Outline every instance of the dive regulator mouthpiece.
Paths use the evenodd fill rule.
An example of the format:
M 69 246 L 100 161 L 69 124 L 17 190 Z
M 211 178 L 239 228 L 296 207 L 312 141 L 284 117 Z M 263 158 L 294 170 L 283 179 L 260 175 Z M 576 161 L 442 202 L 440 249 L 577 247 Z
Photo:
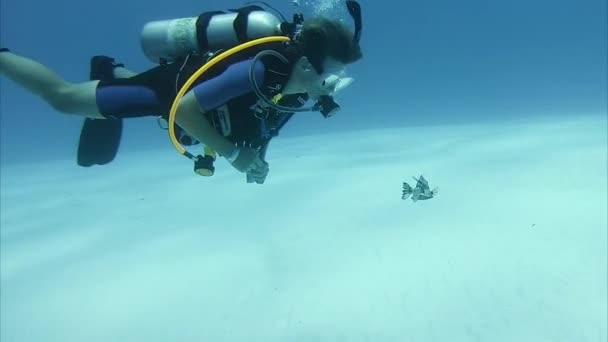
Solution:
M 328 95 L 322 95 L 319 99 L 315 106 L 315 107 L 325 118 L 329 118 L 333 116 L 341 109 L 339 104 L 332 97 Z

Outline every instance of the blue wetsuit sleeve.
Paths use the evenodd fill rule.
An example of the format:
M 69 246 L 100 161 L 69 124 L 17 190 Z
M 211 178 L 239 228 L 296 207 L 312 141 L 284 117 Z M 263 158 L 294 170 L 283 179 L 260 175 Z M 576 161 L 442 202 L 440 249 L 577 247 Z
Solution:
M 193 88 L 195 96 L 201 108 L 205 111 L 211 110 L 225 103 L 234 98 L 253 91 L 249 78 L 249 71 L 253 60 L 245 60 L 230 66 L 220 75 L 211 79 L 204 81 Z M 264 83 L 265 66 L 259 61 L 255 67 L 255 76 L 258 84 Z

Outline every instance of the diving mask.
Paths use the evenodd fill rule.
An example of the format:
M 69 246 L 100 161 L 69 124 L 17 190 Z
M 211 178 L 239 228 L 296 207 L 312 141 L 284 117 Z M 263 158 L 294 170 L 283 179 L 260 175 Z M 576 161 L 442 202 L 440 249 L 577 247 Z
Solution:
M 331 58 L 327 58 L 324 62 L 323 67 L 325 71 L 320 75 L 313 76 L 308 86 L 307 92 L 311 98 L 316 100 L 325 95 L 331 96 L 349 86 L 354 80 L 353 78 L 345 77 L 346 73 L 346 69 L 345 65 Z M 310 64 L 306 63 L 307 72 L 314 75 L 314 70 Z
M 332 95 L 345 88 L 349 86 L 355 79 L 348 77 L 341 77 L 335 74 L 331 74 L 322 81 L 321 87 L 324 88 L 327 95 Z

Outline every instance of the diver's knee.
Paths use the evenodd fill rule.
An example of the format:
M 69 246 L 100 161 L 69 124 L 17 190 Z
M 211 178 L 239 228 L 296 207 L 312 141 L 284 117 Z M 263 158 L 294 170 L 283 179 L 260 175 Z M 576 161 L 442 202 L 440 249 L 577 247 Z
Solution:
M 57 111 L 67 114 L 74 114 L 76 109 L 74 105 L 73 105 L 75 93 L 74 86 L 67 84 L 56 88 L 52 90 L 47 98 L 47 102 Z

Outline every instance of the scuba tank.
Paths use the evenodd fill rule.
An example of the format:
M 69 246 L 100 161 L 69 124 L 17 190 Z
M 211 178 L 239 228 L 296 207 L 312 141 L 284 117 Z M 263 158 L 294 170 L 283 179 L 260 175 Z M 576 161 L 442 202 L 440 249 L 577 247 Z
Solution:
M 289 24 L 281 20 L 271 13 L 258 6 L 249 6 L 227 12 L 217 11 L 205 12 L 196 17 L 154 21 L 145 24 L 141 33 L 141 46 L 144 53 L 154 63 L 172 62 L 193 52 L 203 53 L 231 48 L 247 41 L 268 36 L 286 35 Z

